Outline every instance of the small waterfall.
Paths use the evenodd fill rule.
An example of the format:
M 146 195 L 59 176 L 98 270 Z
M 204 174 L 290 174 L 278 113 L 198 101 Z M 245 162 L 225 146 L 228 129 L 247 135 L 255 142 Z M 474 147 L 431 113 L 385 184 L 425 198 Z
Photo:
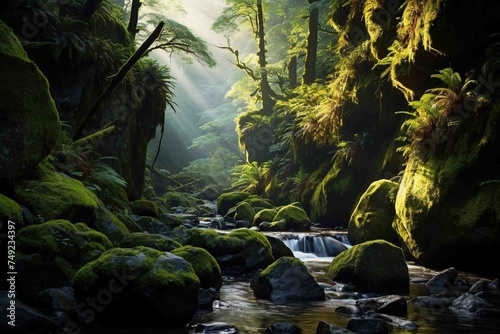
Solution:
M 302 259 L 321 258 L 330 258 L 334 257 L 351 246 L 346 235 L 340 234 L 333 235 L 319 234 L 282 234 L 278 237 L 284 242 L 286 246 L 292 250 L 295 256 Z

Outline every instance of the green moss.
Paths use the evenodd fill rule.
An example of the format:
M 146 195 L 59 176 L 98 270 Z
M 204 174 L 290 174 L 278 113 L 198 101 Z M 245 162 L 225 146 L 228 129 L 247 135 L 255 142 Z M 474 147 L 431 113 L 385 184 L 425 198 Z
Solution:
M 250 204 L 246 202 L 240 202 L 235 208 L 235 215 L 234 219 L 237 220 L 245 220 L 251 222 L 253 221 L 255 215 L 255 211 L 254 210 Z
M 63 219 L 67 219 L 74 222 L 88 222 L 94 217 L 98 204 L 98 198 L 79 181 L 62 175 L 55 172 L 48 162 L 43 162 L 38 167 L 37 172 L 38 178 L 34 180 L 25 181 L 16 186 L 15 193 L 21 202 L 31 209 L 33 214 L 41 216 L 46 220 Z
M 111 242 L 115 245 L 120 244 L 123 239 L 130 233 L 129 229 L 123 223 L 116 215 L 105 207 L 101 205 L 97 210 L 95 219 L 89 225 L 91 227 L 107 236 Z
M 172 253 L 183 258 L 191 264 L 196 274 L 200 280 L 201 287 L 206 289 L 213 287 L 219 290 L 222 284 L 221 268 L 216 260 L 209 252 L 202 248 L 190 246 L 183 246 L 172 251 Z
M 61 256 L 73 264 L 78 265 L 82 265 L 97 258 L 106 250 L 112 247 L 112 244 L 106 236 L 88 227 L 82 223 L 73 224 L 66 220 L 55 220 L 41 224 L 28 226 L 20 229 L 17 235 L 17 242 L 19 251 L 27 254 L 40 253 L 46 255 Z
M 264 199 L 259 196 L 255 195 L 251 195 L 251 196 L 244 200 L 244 202 L 248 203 L 253 208 L 262 208 L 269 209 L 274 207 L 273 203 L 268 199 Z
M 131 233 L 138 232 L 143 232 L 143 229 L 128 215 L 123 214 L 118 212 L 113 213 L 123 224 Z
M 253 226 L 259 226 L 262 222 L 266 221 L 270 222 L 273 221 L 278 211 L 275 209 L 263 209 L 256 213 L 253 220 Z
M 17 224 L 22 225 L 23 221 L 22 209 L 18 203 L 4 195 L 0 193 L 0 221 L 5 221 L 9 220 L 13 221 Z
M 216 208 L 218 213 L 223 216 L 226 215 L 229 209 L 235 206 L 240 202 L 246 199 L 251 195 L 245 192 L 231 192 L 229 193 L 225 193 L 220 195 L 217 199 L 217 204 Z
M 333 259 L 328 268 L 325 276 L 335 281 L 353 283 L 358 291 L 382 293 L 408 293 L 409 289 L 409 275 L 408 268 L 405 261 L 402 249 L 384 240 L 373 240 L 356 245 L 342 252 Z
M 395 199 L 399 186 L 397 183 L 387 180 L 378 180 L 371 184 L 361 197 L 351 216 L 348 226 L 348 235 L 350 243 L 354 245 L 360 243 L 371 240 L 382 239 L 395 244 L 399 244 L 399 237 L 391 226 L 395 216 Z
M 196 201 L 196 199 L 192 196 L 188 194 L 177 192 L 167 192 L 161 197 L 162 201 L 165 205 L 167 208 L 176 207 L 187 207 L 194 206 Z
M 7 178 L 17 178 L 30 171 L 44 158 L 49 154 L 51 149 L 56 143 L 60 130 L 59 116 L 54 102 L 50 94 L 48 81 L 35 64 L 29 59 L 20 42 L 9 27 L 0 20 L 0 62 L 2 66 L 0 70 L 1 77 L 0 84 L 0 121 L 2 128 L 0 135 L 0 176 Z
M 142 200 L 138 200 L 131 203 L 131 208 L 133 213 L 137 215 L 146 216 L 157 218 L 159 217 L 158 208 L 156 203 L 152 201 L 143 199 Z
M 289 230 L 302 231 L 306 231 L 310 229 L 311 221 L 308 216 L 306 212 L 301 208 L 292 204 L 290 204 L 281 208 L 276 215 L 273 220 L 274 221 L 286 220 L 286 229 Z
M 180 243 L 170 238 L 163 235 L 158 234 L 140 233 L 131 233 L 122 241 L 121 247 L 126 248 L 133 248 L 138 246 L 142 246 L 152 248 L 160 251 L 169 252 L 173 250 L 182 246 Z

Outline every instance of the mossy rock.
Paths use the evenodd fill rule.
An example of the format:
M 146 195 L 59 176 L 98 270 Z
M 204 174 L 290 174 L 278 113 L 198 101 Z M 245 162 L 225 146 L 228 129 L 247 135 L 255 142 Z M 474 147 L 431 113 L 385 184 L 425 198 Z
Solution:
M 237 220 L 244 220 L 250 222 L 252 222 L 256 213 L 250 204 L 246 202 L 240 202 L 235 208 L 235 212 L 234 219 Z
M 200 281 L 200 287 L 205 289 L 214 288 L 219 291 L 222 285 L 221 269 L 217 261 L 209 252 L 202 248 L 187 245 L 173 250 L 172 253 L 183 258 L 191 264 Z
M 398 236 L 392 225 L 395 215 L 395 200 L 399 184 L 389 180 L 379 180 L 372 183 L 361 197 L 351 216 L 348 226 L 348 234 L 349 242 L 353 245 L 372 240 L 381 239 L 385 240 L 397 245 L 400 243 Z
M 169 252 L 173 250 L 182 246 L 180 243 L 166 236 L 158 234 L 140 233 L 132 233 L 127 235 L 121 244 L 121 248 L 133 248 L 138 246 L 142 246 L 152 248 L 160 251 Z
M 274 257 L 276 260 L 282 257 L 294 257 L 293 251 L 280 239 L 277 237 L 269 235 L 266 235 L 266 237 L 270 243 L 272 248 L 272 252 Z
M 216 258 L 222 269 L 232 266 L 239 266 L 250 270 L 257 269 L 262 269 L 274 261 L 271 246 L 265 235 L 257 231 L 250 230 L 246 228 L 241 228 L 232 231 L 226 234 L 219 234 L 214 230 L 206 229 L 208 230 L 194 229 L 188 230 L 190 237 L 186 243 L 193 246 L 206 249 L 210 254 Z
M 128 228 L 123 223 L 115 214 L 103 206 L 102 205 L 97 209 L 95 218 L 89 225 L 90 227 L 104 234 L 115 245 L 119 245 L 122 241 L 130 232 Z
M 33 170 L 38 163 L 48 155 L 56 143 L 60 130 L 60 124 L 58 111 L 49 91 L 49 83 L 37 66 L 28 57 L 19 40 L 8 26 L 0 20 L 0 61 L 2 65 L 0 71 L 2 80 L 0 80 L 0 121 L 2 128 L 0 135 L 0 178 L 18 178 Z
M 161 198 L 161 200 L 167 208 L 178 207 L 187 207 L 194 206 L 195 202 L 195 198 L 192 196 L 188 194 L 177 192 L 166 192 Z
M 256 208 L 270 209 L 274 207 L 274 205 L 271 200 L 262 198 L 262 197 L 256 195 L 252 195 L 243 201 L 251 205 L 251 207 L 255 209 Z
M 274 221 L 286 220 L 285 230 L 302 231 L 310 231 L 311 221 L 306 212 L 301 208 L 292 204 L 280 208 L 273 220 Z
M 262 222 L 259 226 L 259 229 L 263 231 L 272 231 L 276 232 L 281 231 L 286 231 L 288 230 L 287 225 L 287 220 L 285 219 L 281 219 L 281 220 L 269 222 L 267 221 Z
M 98 198 L 79 181 L 61 174 L 55 172 L 48 160 L 44 160 L 41 164 L 38 165 L 36 176 L 33 180 L 25 180 L 16 186 L 15 191 L 17 197 L 20 203 L 25 205 L 36 216 L 40 216 L 46 221 L 57 219 L 66 219 L 76 223 L 81 222 L 89 223 L 94 217 L 99 204 Z
M 157 218 L 159 217 L 159 214 L 157 205 L 154 201 L 142 199 L 132 202 L 130 205 L 133 213 L 137 215 L 143 216 L 147 216 Z
M 144 231 L 129 215 L 123 214 L 119 212 L 115 212 L 114 214 L 125 226 L 131 233 L 139 232 L 143 232 Z
M 72 265 L 79 266 L 83 265 L 97 258 L 105 251 L 113 246 L 107 237 L 101 233 L 90 228 L 82 223 L 74 224 L 66 220 L 55 220 L 41 224 L 28 226 L 19 230 L 16 237 L 17 241 L 17 249 L 24 254 L 30 254 L 39 253 L 54 256 L 60 256 L 69 261 Z
M 270 222 L 273 221 L 278 212 L 278 210 L 274 209 L 265 209 L 258 211 L 255 215 L 253 221 L 252 226 L 259 226 L 262 222 L 266 221 Z
M 167 328 L 176 328 L 184 326 L 190 322 L 198 307 L 198 297 L 200 282 L 190 263 L 180 257 L 168 252 L 162 252 L 151 248 L 139 246 L 134 248 L 115 248 L 107 251 L 94 261 L 89 263 L 80 269 L 76 274 L 73 281 L 73 286 L 77 303 L 86 303 L 88 296 L 105 296 L 112 300 L 101 311 L 95 313 L 97 321 L 112 326 L 129 326 L 134 327 L 155 326 Z
M 373 240 L 356 245 L 342 252 L 335 257 L 329 265 L 326 273 L 326 277 L 338 282 L 350 283 L 354 285 L 357 291 L 385 294 L 407 294 L 409 291 L 409 273 L 402 249 L 384 240 Z
M 255 296 L 258 298 L 268 299 L 275 303 L 282 303 L 302 301 L 324 300 L 325 296 L 324 289 L 318 284 L 305 265 L 301 260 L 294 257 L 282 257 L 270 265 L 254 277 L 251 282 L 251 287 Z
M 9 220 L 13 221 L 18 227 L 23 225 L 23 215 L 21 206 L 16 202 L 8 197 L 0 193 L 0 221 L 5 222 L 5 223 Z
M 134 216 L 136 215 L 132 216 L 131 217 L 138 226 L 145 232 L 147 232 L 153 234 L 164 234 L 162 235 L 168 234 L 169 231 L 170 233 L 171 228 L 159 220 L 153 217 L 145 216 Z
M 217 199 L 217 206 L 216 204 L 217 213 L 223 216 L 224 216 L 228 213 L 229 209 L 236 206 L 239 202 L 243 201 L 251 195 L 245 192 L 231 192 L 229 193 L 224 193 L 220 195 Z
M 168 227 L 173 229 L 174 228 L 182 225 L 184 221 L 184 218 L 181 216 L 173 214 L 162 214 L 159 220 Z
M 15 259 L 17 275 L 16 280 L 16 289 L 17 297 L 32 304 L 39 292 L 49 288 L 54 288 L 70 286 L 78 266 L 74 266 L 64 258 L 53 253 L 44 253 L 24 254 L 18 252 Z

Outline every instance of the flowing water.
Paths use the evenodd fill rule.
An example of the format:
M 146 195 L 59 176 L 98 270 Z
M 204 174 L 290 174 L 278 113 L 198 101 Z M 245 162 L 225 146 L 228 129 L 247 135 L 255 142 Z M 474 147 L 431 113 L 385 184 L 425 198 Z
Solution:
M 223 285 L 220 291 L 220 301 L 216 303 L 214 310 L 199 310 L 193 318 L 191 324 L 218 322 L 228 323 L 238 328 L 240 334 L 261 334 L 272 324 L 280 322 L 290 322 L 302 328 L 304 334 L 315 334 L 319 321 L 325 321 L 346 329 L 349 319 L 334 312 L 336 308 L 343 305 L 354 305 L 357 299 L 371 296 L 359 294 L 355 292 L 343 291 L 342 286 L 334 284 L 324 276 L 330 262 L 339 251 L 350 247 L 345 233 L 325 234 L 324 232 L 316 234 L 304 234 L 272 233 L 278 237 L 304 262 L 320 285 L 325 289 L 326 299 L 322 301 L 282 305 L 254 297 L 250 286 L 251 274 L 247 277 L 224 275 Z M 423 334 L 445 334 L 468 333 L 500 334 L 500 319 L 482 318 L 466 313 L 452 312 L 448 308 L 438 309 L 425 309 L 408 304 L 407 319 L 412 321 L 419 327 L 414 333 Z M 416 296 L 432 294 L 423 284 L 438 272 L 408 262 L 411 281 L 409 295 L 403 296 L 408 300 Z M 102 328 L 87 333 L 98 334 L 133 334 L 137 333 L 160 334 L 186 334 L 188 330 L 173 331 L 162 328 L 136 329 L 106 329 Z M 460 271 L 457 282 L 465 282 L 461 288 L 465 292 L 473 282 L 481 278 Z M 390 333 L 412 333 L 410 331 L 389 327 Z M 233 332 L 208 332 L 212 334 L 227 334 Z
M 271 325 L 278 322 L 289 322 L 299 326 L 303 329 L 304 334 L 315 334 L 319 321 L 326 321 L 345 328 L 350 318 L 334 313 L 336 308 L 343 305 L 354 305 L 357 299 L 369 296 L 348 292 L 339 291 L 339 286 L 334 284 L 325 277 L 325 272 L 339 247 L 350 248 L 346 235 L 340 232 L 334 235 L 323 233 L 319 236 L 276 233 L 294 253 L 294 255 L 304 262 L 318 282 L 325 289 L 326 297 L 324 301 L 282 305 L 274 304 L 269 301 L 255 298 L 250 287 L 250 278 L 225 276 L 223 285 L 220 291 L 220 306 L 212 311 L 199 311 L 193 319 L 193 323 L 224 322 L 231 324 L 239 329 L 241 333 L 257 333 L 261 334 Z M 426 309 L 408 304 L 407 319 L 413 321 L 418 327 L 415 333 L 437 334 L 472 333 L 483 333 L 487 334 L 500 333 L 500 319 L 482 319 L 470 314 L 454 312 L 447 309 Z M 437 272 L 408 262 L 411 281 L 409 295 L 404 297 L 408 300 L 416 296 L 431 294 L 423 283 L 434 276 Z M 480 277 L 460 272 L 458 281 L 475 283 Z M 390 327 L 390 333 L 410 333 L 410 331 Z M 464 285 L 463 289 L 468 289 L 469 285 Z

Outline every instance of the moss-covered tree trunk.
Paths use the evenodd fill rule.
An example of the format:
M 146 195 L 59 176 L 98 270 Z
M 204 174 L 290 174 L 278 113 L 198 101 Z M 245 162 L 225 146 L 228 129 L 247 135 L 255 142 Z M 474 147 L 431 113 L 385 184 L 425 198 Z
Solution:
M 303 80 L 303 84 L 310 84 L 315 82 L 316 78 L 316 71 L 317 51 L 318 41 L 319 19 L 319 9 L 313 6 L 318 0 L 308 0 L 310 8 L 309 13 L 309 31 L 307 39 L 307 49 L 304 72 L 302 80 Z

